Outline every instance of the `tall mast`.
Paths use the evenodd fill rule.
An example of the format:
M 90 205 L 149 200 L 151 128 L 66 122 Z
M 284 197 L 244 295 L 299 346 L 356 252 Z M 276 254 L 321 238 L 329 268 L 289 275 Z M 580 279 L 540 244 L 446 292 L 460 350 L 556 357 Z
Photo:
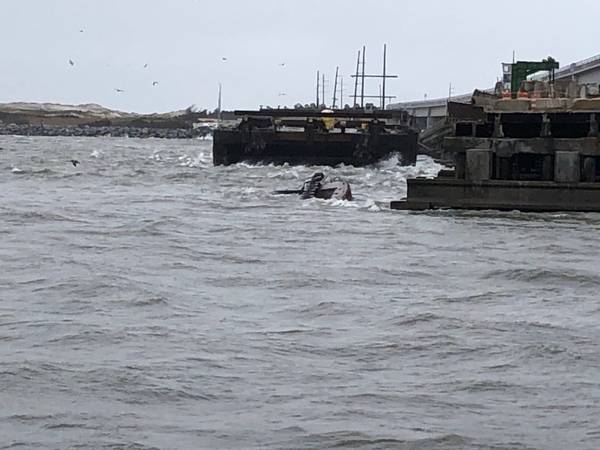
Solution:
M 340 79 L 340 109 L 342 109 L 344 108 L 343 99 L 344 93 L 344 89 L 343 76 L 341 76 Z
M 317 109 L 319 108 L 320 104 L 319 91 L 320 93 L 320 84 L 319 86 L 320 80 L 320 73 L 317 69 L 316 93 L 316 103 Z
M 325 75 L 323 72 L 322 77 L 322 84 L 321 88 L 322 90 L 322 95 L 323 105 L 326 106 L 325 97 Z
M 367 47 L 363 46 L 362 57 L 362 72 L 361 93 L 361 108 L 364 108 L 364 100 L 365 80 L 365 58 L 366 48 Z
M 355 83 L 354 90 L 354 97 L 353 95 L 354 102 L 353 107 L 357 106 L 358 88 L 359 75 L 360 61 L 361 52 L 359 49 L 358 53 L 356 69 Z
M 383 74 L 382 89 L 381 104 L 382 110 L 385 110 L 386 92 L 386 80 L 387 76 L 386 71 L 386 66 L 387 48 L 387 44 L 384 44 L 383 66 Z
M 333 97 L 332 102 L 332 108 L 334 109 L 336 108 L 337 96 L 337 91 L 339 72 L 339 65 L 336 69 L 334 85 Z
M 366 47 L 363 47 L 362 54 L 362 70 L 360 74 L 358 68 L 360 64 L 357 67 L 357 71 L 356 75 L 352 75 L 351 78 L 355 78 L 355 105 L 364 108 L 365 106 L 365 99 L 379 99 L 381 108 L 384 109 L 389 100 L 395 98 L 395 96 L 391 96 L 387 94 L 387 79 L 398 78 L 398 75 L 389 75 L 387 72 L 387 44 L 385 44 L 383 51 L 383 74 L 365 74 L 366 66 Z M 378 95 L 365 95 L 365 80 L 368 78 L 374 78 L 383 80 L 379 86 L 379 90 Z M 357 83 L 356 83 L 359 78 L 361 79 L 361 84 L 360 105 L 358 105 L 356 101 Z M 360 51 L 359 53 L 359 61 L 360 59 Z
M 223 84 L 219 83 L 218 102 L 218 112 L 217 119 L 219 124 L 221 122 L 222 114 L 221 115 L 222 107 L 222 85 Z

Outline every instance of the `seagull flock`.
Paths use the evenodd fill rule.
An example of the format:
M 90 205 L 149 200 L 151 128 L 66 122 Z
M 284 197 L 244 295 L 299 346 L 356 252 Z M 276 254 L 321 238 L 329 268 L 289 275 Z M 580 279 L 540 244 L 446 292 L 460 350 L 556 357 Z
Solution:
M 126 93 L 125 92 L 125 90 L 120 88 L 114 88 L 114 91 L 118 94 Z M 74 60 L 69 58 L 68 60 L 68 64 L 73 68 L 76 64 Z M 224 63 L 229 61 L 228 57 L 222 56 L 220 61 Z M 159 86 L 159 82 L 157 81 L 153 81 L 151 86 L 155 87 Z M 282 62 L 277 65 L 282 68 L 286 67 L 286 62 Z M 144 69 L 147 69 L 149 65 L 148 63 L 144 63 L 143 66 Z M 283 96 L 288 95 L 285 93 L 279 93 L 278 96 Z M 79 29 L 79 33 L 84 33 L 84 29 L 82 28 L 83 29 Z

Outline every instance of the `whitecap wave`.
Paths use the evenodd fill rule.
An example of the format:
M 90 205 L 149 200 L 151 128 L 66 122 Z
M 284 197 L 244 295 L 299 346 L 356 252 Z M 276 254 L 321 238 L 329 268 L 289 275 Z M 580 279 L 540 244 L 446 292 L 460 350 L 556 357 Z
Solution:
M 348 165 L 339 165 L 335 167 L 319 166 L 259 165 L 252 165 L 245 163 L 238 164 L 233 171 L 237 173 L 244 173 L 243 177 L 254 184 L 256 180 L 260 180 L 262 185 L 266 185 L 265 189 L 272 191 L 283 189 L 299 189 L 304 180 L 308 179 L 314 172 L 324 172 L 330 179 L 339 178 L 347 180 L 350 184 L 354 198 L 352 202 L 335 200 L 315 200 L 319 202 L 324 202 L 331 207 L 346 207 L 362 209 L 372 212 L 380 212 L 388 209 L 389 202 L 400 199 L 406 196 L 406 179 L 420 177 L 434 178 L 444 166 L 436 162 L 428 156 L 419 156 L 415 165 L 411 166 L 402 166 L 399 155 L 392 155 L 388 158 L 368 167 L 356 167 Z
M 203 168 L 208 166 L 212 161 L 208 158 L 204 152 L 200 151 L 196 156 L 191 156 L 185 155 L 179 158 L 180 165 L 192 168 Z

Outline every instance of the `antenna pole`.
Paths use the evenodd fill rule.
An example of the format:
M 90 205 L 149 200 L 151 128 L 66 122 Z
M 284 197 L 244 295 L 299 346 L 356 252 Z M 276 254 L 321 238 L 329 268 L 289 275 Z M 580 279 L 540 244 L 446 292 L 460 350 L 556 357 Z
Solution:
M 361 94 L 361 108 L 364 108 L 364 99 L 365 79 L 365 58 L 366 48 L 367 47 L 363 46 L 362 59 L 362 73 Z
M 332 108 L 334 109 L 336 108 L 337 98 L 337 91 L 339 72 L 339 65 L 336 69 L 334 85 L 333 97 L 332 102 Z
M 358 53 L 356 69 L 355 83 L 354 90 L 354 94 L 353 99 L 354 97 L 354 102 L 353 107 L 357 106 L 358 88 L 359 73 L 361 52 L 359 49 Z

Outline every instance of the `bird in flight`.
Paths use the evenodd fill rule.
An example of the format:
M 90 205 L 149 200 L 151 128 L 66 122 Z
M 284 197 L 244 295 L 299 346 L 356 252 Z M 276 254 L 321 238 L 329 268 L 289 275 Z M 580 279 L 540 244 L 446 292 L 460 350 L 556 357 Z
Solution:
M 148 65 L 146 62 L 143 67 L 146 68 L 148 67 Z
M 72 159 L 70 161 L 74 167 L 77 167 L 78 163 L 79 165 L 80 163 L 78 160 Z
M 155 80 L 152 84 L 153 86 L 157 86 L 159 83 L 156 81 Z
M 279 93 L 278 96 L 285 96 L 288 94 L 284 93 Z
M 72 66 L 76 65 L 75 64 L 73 60 L 69 59 L 69 64 Z
M 281 67 L 285 67 L 286 65 L 286 63 L 280 63 L 279 66 Z
M 226 62 L 227 60 L 227 58 L 225 57 L 223 57 L 221 58 L 223 62 Z
M 80 29 L 79 32 L 82 33 L 85 31 L 82 29 Z
M 117 93 L 121 93 L 125 92 L 123 89 L 115 88 L 115 90 Z

